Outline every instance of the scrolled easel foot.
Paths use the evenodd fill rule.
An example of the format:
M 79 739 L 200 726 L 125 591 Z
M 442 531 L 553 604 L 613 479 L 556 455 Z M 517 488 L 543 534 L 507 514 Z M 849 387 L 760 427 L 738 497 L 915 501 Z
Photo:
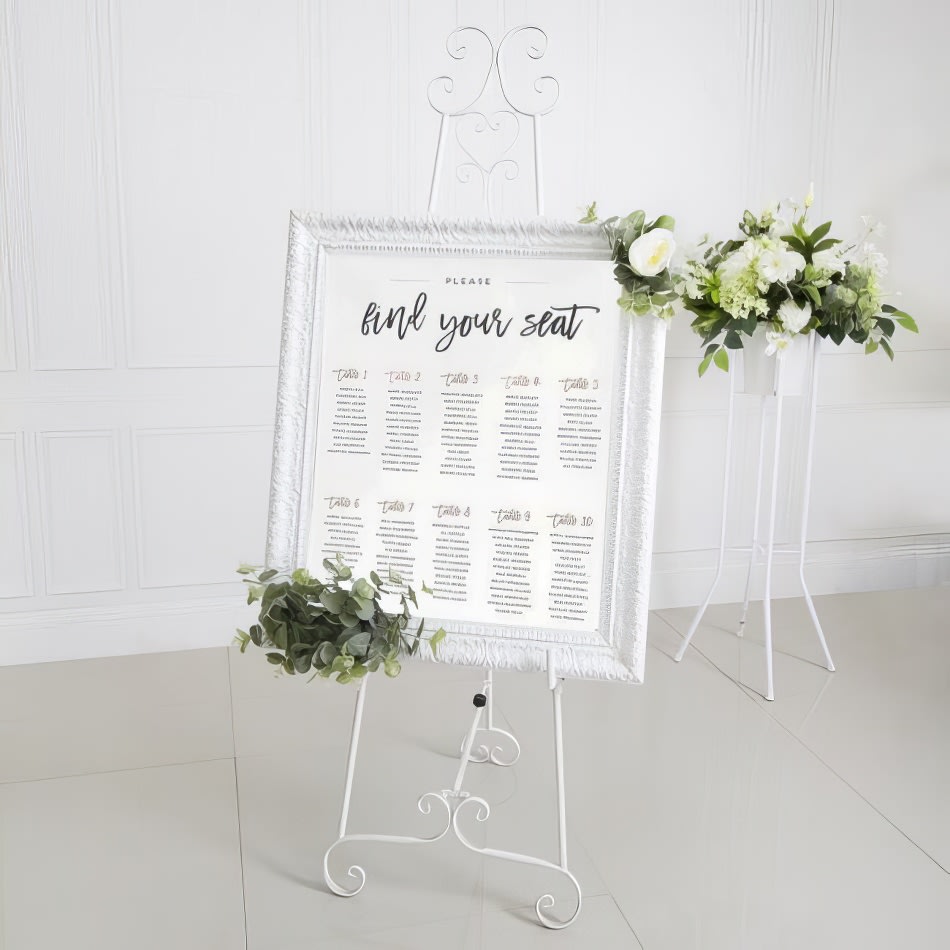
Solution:
M 352 897 L 359 893 L 365 884 L 366 877 L 365 871 L 358 865 L 351 865 L 347 872 L 348 876 L 358 880 L 358 884 L 352 889 L 347 889 L 338 884 L 330 874 L 328 862 L 330 853 L 338 844 L 342 843 L 347 839 L 341 838 L 325 852 L 323 871 L 325 884 L 335 895 L 343 897 Z
M 558 869 L 568 876 L 577 892 L 577 905 L 572 915 L 566 920 L 562 921 L 545 914 L 542 908 L 549 909 L 555 905 L 555 898 L 550 894 L 544 894 L 538 900 L 535 906 L 536 914 L 541 924 L 548 929 L 557 930 L 564 929 L 571 925 L 580 913 L 582 902 L 580 886 L 572 874 L 564 869 Z
M 445 825 L 436 834 L 429 836 L 403 836 L 379 834 L 364 834 L 342 835 L 325 851 L 323 865 L 324 881 L 333 894 L 343 897 L 353 897 L 361 891 L 365 883 L 366 877 L 364 870 L 358 865 L 351 865 L 347 872 L 349 876 L 358 880 L 358 884 L 353 889 L 347 889 L 335 881 L 329 870 L 329 861 L 331 853 L 340 845 L 351 842 L 375 842 L 405 844 L 425 844 L 437 841 L 444 837 L 452 827 L 452 809 L 448 799 L 450 792 L 442 791 L 441 793 L 429 792 L 422 795 L 416 804 L 421 814 L 428 815 L 433 811 L 432 802 L 438 802 L 445 808 L 446 816 Z
M 490 806 L 485 800 L 474 796 L 467 796 L 456 805 L 452 819 L 452 827 L 458 840 L 468 849 L 481 855 L 548 869 L 561 873 L 569 880 L 577 895 L 577 905 L 570 917 L 562 921 L 548 915 L 544 912 L 554 907 L 555 899 L 549 892 L 541 896 L 536 903 L 535 910 L 540 923 L 547 928 L 555 930 L 566 928 L 574 922 L 581 911 L 582 903 L 582 892 L 579 882 L 567 868 L 549 861 L 529 855 L 489 848 L 482 848 L 471 842 L 461 830 L 459 824 L 459 816 L 468 805 L 477 806 L 474 817 L 477 822 L 485 822 L 490 814 Z

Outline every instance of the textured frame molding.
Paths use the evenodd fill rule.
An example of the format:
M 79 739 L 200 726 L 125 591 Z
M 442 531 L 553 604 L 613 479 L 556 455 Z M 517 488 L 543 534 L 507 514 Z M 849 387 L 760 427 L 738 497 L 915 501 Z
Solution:
M 328 251 L 515 258 L 522 257 L 609 261 L 609 250 L 599 227 L 542 220 L 493 224 L 481 221 L 328 218 L 293 212 L 290 225 L 266 555 L 267 564 L 284 570 L 300 564 L 305 548 L 312 480 L 323 321 L 322 307 Z M 606 548 L 601 623 L 605 638 L 579 633 L 576 638 L 553 637 L 550 631 L 505 626 L 505 636 L 491 636 L 495 625 L 447 623 L 450 634 L 439 652 L 445 662 L 507 670 L 546 671 L 550 655 L 558 676 L 642 682 L 645 657 L 666 325 L 653 316 L 617 322 L 620 398 L 616 399 L 611 436 L 609 530 Z

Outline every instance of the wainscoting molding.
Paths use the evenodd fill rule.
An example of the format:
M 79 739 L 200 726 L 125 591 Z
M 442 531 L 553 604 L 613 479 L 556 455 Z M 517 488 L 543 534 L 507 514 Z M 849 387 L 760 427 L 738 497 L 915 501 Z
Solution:
M 13 598 L 31 596 L 34 591 L 32 561 L 29 540 L 29 510 L 24 453 L 24 439 L 22 433 L 12 432 L 0 432 L 0 523 L 3 527 L 0 548 L 0 597 Z
M 854 539 L 813 542 L 807 546 L 805 573 L 812 595 L 950 585 L 950 532 L 929 535 Z M 655 553 L 650 608 L 657 609 L 698 605 L 705 598 L 715 574 L 717 549 Z M 737 550 L 729 552 L 714 603 L 741 603 L 745 588 L 748 554 Z M 801 597 L 797 555 L 777 551 L 773 569 L 773 598 Z M 752 599 L 761 598 L 763 571 L 761 565 L 753 575 Z

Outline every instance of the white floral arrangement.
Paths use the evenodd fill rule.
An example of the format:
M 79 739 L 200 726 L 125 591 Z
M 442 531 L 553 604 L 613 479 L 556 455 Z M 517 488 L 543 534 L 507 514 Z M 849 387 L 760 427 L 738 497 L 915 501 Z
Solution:
M 746 210 L 739 226 L 741 237 L 711 244 L 705 239 L 694 255 L 688 255 L 674 268 L 673 285 L 685 308 L 695 315 L 692 327 L 701 337 L 706 350 L 698 368 L 701 377 L 712 363 L 727 372 L 729 366 L 728 351 L 742 348 L 744 338 L 764 326 L 768 355 L 781 354 L 796 335 L 815 332 L 839 345 L 847 338 L 864 345 L 867 353 L 882 349 L 893 360 L 891 339 L 897 324 L 918 333 L 917 325 L 910 315 L 883 301 L 887 262 L 871 239 L 883 229 L 864 217 L 865 230 L 860 239 L 847 246 L 838 238 L 829 236 L 833 224 L 829 221 L 809 230 L 807 216 L 814 199 L 811 190 L 802 206 L 792 203 L 773 205 L 757 217 Z
M 615 280 L 624 288 L 617 302 L 622 310 L 641 316 L 652 313 L 664 319 L 673 317 L 673 304 L 677 298 L 670 266 L 676 247 L 673 231 L 675 224 L 673 217 L 664 214 L 648 222 L 644 211 L 637 210 L 624 217 L 612 217 L 602 222 L 601 227 L 611 246 Z M 595 201 L 588 208 L 580 223 L 594 223 L 598 222 Z

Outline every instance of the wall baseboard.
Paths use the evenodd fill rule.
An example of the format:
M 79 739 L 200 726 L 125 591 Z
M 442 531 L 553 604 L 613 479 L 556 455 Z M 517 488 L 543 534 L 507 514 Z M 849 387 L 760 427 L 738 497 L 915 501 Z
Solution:
M 233 640 L 235 628 L 253 622 L 253 610 L 232 597 L 114 606 L 30 611 L 0 615 L 0 666 L 226 646 Z M 950 585 L 950 533 L 927 535 L 810 543 L 805 568 L 810 590 L 814 595 Z M 715 574 L 716 550 L 665 552 L 654 555 L 651 610 L 700 604 Z M 741 551 L 729 552 L 714 603 L 741 602 L 744 590 L 747 560 Z M 796 556 L 779 551 L 774 565 L 773 588 L 775 598 L 800 596 Z M 753 580 L 753 598 L 761 595 L 762 571 L 759 567 Z
M 253 609 L 241 604 L 239 598 L 200 599 L 103 607 L 41 610 L 0 615 L 0 666 L 184 650 L 228 645 L 233 640 L 237 626 L 245 628 L 253 621 Z
M 809 542 L 806 553 L 805 577 L 812 595 L 937 586 L 950 583 L 950 533 L 926 535 Z M 697 605 L 703 601 L 715 576 L 717 552 L 714 548 L 700 551 L 658 553 L 654 555 L 651 591 L 651 610 Z M 734 549 L 728 553 L 712 603 L 734 603 L 743 600 L 749 553 Z M 773 598 L 801 596 L 796 553 L 777 550 L 773 565 Z M 761 599 L 764 570 L 760 564 L 753 575 L 752 598 Z

